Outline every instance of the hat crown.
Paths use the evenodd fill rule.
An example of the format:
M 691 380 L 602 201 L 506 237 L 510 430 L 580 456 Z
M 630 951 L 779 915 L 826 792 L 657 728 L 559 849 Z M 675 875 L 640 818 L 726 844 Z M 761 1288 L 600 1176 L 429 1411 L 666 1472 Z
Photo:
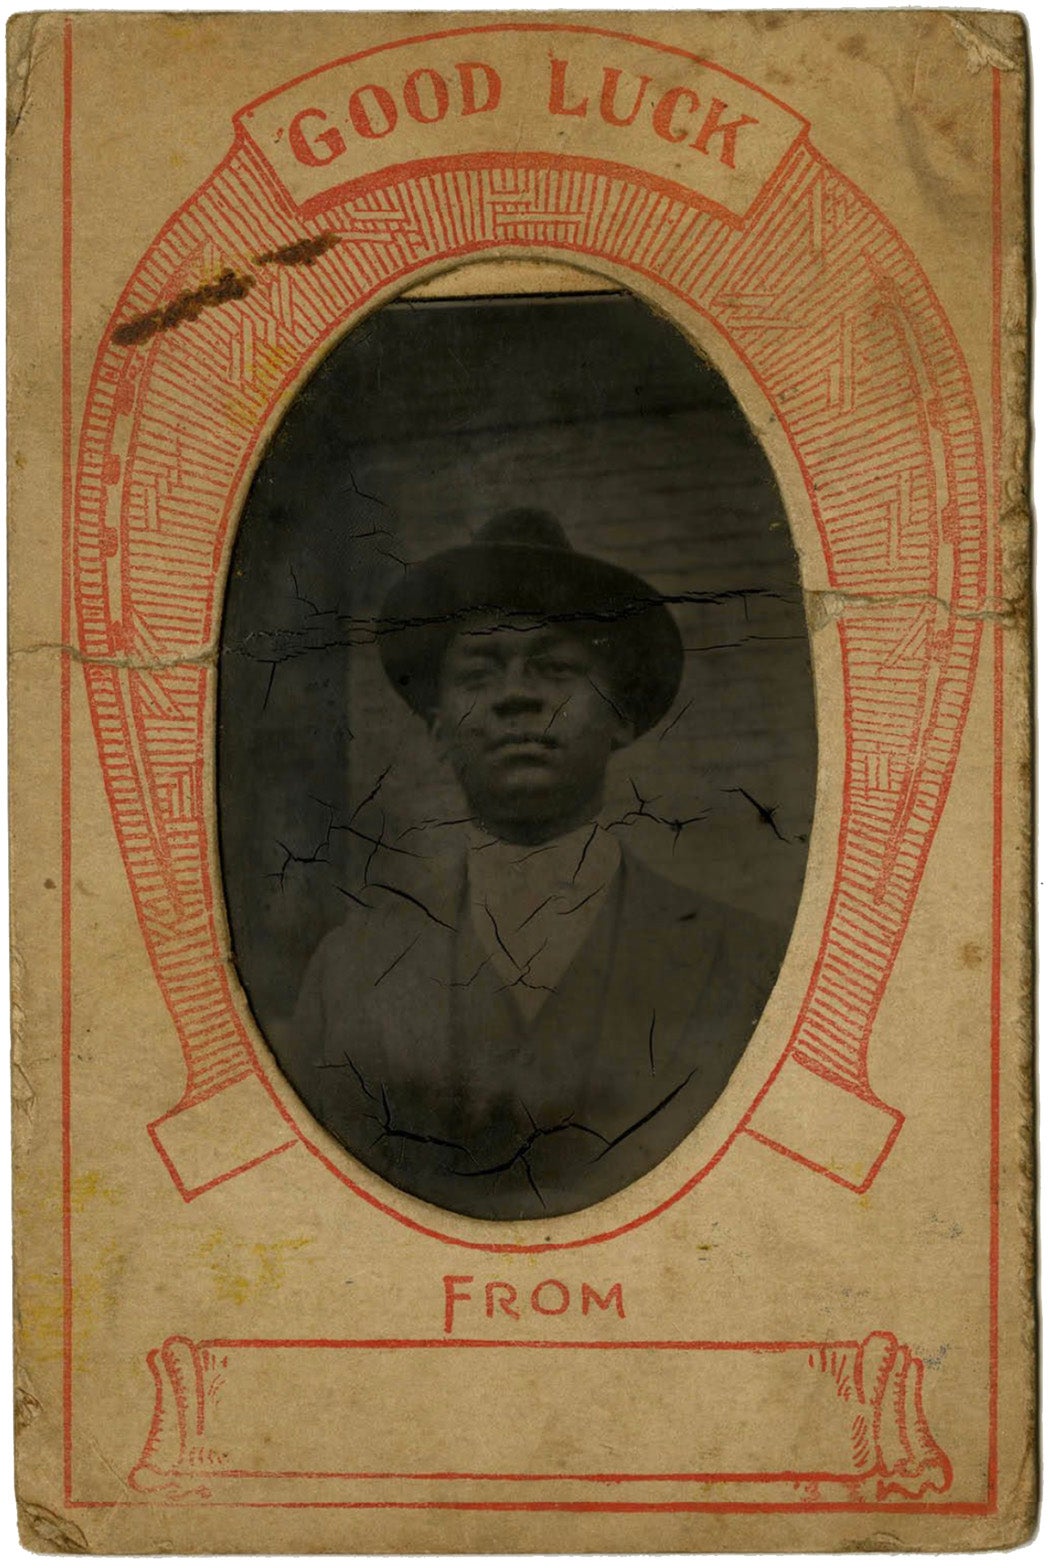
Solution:
M 431 719 L 440 702 L 440 675 L 446 646 L 467 617 L 490 615 L 494 625 L 504 624 L 508 616 L 541 617 L 537 624 L 571 622 L 585 635 L 600 635 L 604 655 L 619 694 L 617 701 L 640 734 L 650 729 L 668 709 L 679 686 L 683 664 L 682 637 L 665 603 L 649 582 L 619 566 L 576 550 L 558 519 L 543 509 L 525 506 L 496 513 L 485 522 L 467 544 L 454 546 L 413 565 L 387 591 L 378 625 L 380 656 L 392 684 L 416 712 Z
M 560 522 L 551 513 L 537 508 L 520 507 L 504 511 L 487 520 L 473 537 L 473 543 L 534 548 L 571 552 L 572 547 Z

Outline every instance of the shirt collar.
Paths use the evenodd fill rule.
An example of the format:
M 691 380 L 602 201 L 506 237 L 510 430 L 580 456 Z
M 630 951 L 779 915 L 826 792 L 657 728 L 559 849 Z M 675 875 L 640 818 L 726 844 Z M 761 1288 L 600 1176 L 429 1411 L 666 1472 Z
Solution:
M 467 859 L 468 882 L 473 896 L 496 896 L 499 902 L 505 902 L 513 888 L 520 893 L 571 890 L 584 897 L 611 881 L 622 863 L 619 841 L 596 822 L 589 822 L 561 837 L 539 846 L 521 846 L 487 836 L 482 828 L 473 827 L 468 836 Z

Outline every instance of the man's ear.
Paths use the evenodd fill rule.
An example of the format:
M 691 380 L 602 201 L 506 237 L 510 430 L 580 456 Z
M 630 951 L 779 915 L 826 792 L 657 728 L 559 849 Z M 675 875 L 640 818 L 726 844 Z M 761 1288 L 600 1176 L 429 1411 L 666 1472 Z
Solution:
M 435 749 L 442 760 L 448 760 L 448 737 L 447 728 L 443 721 L 443 716 L 439 707 L 430 711 L 426 718 L 427 729 Z
M 618 714 L 612 736 L 612 750 L 616 751 L 624 748 L 632 743 L 637 736 L 636 727 L 624 716 Z

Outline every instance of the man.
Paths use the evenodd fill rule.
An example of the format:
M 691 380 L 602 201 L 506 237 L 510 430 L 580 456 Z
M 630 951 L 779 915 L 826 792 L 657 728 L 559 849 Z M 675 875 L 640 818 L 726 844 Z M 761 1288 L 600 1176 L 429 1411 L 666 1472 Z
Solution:
M 407 862 L 414 874 L 372 876 L 345 925 L 324 939 L 309 965 L 281 1065 L 315 1115 L 354 1155 L 393 1184 L 443 1207 L 489 1219 L 522 1219 L 573 1211 L 608 1196 L 654 1167 L 697 1124 L 721 1093 L 754 1028 L 776 974 L 785 943 L 762 922 L 657 876 L 598 823 L 609 759 L 666 714 L 680 685 L 684 651 L 673 616 L 649 584 L 623 569 L 573 550 L 560 524 L 546 513 L 522 508 L 493 517 L 469 544 L 411 567 L 388 598 L 379 625 L 380 656 L 392 685 L 428 725 L 434 744 L 455 772 L 471 814 L 468 852 L 452 866 L 430 856 Z

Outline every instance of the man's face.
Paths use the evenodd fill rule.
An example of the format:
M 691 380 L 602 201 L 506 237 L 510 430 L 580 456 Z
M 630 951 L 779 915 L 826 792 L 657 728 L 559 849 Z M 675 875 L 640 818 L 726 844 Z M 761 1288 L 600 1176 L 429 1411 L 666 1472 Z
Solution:
M 503 838 L 520 843 L 543 843 L 587 820 L 600 803 L 609 755 L 634 737 L 633 727 L 618 708 L 604 664 L 591 642 L 560 628 L 513 626 L 492 630 L 479 625 L 459 632 L 448 647 L 442 669 L 439 703 L 431 731 L 454 769 L 471 808 L 485 826 Z

